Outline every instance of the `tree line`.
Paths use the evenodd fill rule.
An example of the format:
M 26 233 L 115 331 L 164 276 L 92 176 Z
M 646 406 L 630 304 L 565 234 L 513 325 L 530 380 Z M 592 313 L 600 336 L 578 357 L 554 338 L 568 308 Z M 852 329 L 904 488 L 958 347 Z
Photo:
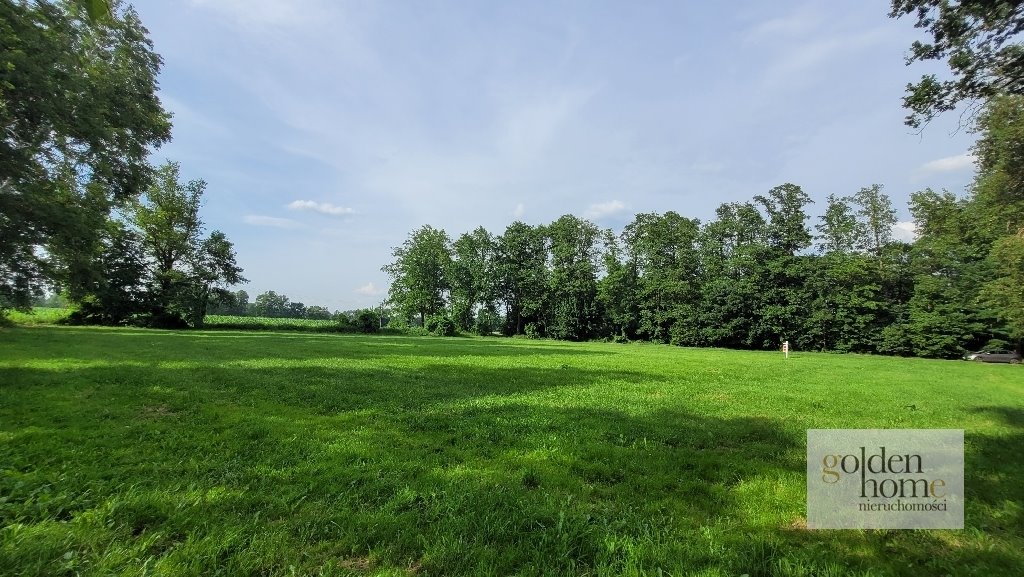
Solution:
M 930 189 L 912 193 L 909 207 L 919 236 L 912 244 L 892 238 L 897 218 L 891 199 L 878 184 L 845 196 L 830 195 L 813 223 L 810 212 L 813 201 L 798 185 L 782 184 L 747 202 L 723 203 L 707 223 L 675 212 L 639 214 L 618 234 L 570 214 L 544 226 L 514 222 L 497 236 L 481 226 L 452 240 L 444 230 L 427 225 L 412 232 L 383 269 L 392 279 L 388 298 L 398 318 L 432 327 L 575 340 L 642 340 L 690 346 L 774 349 L 786 340 L 799 349 L 953 358 L 980 347 L 1019 343 L 1024 334 L 1024 186 L 1019 175 L 1024 174 L 1024 100 L 1017 96 L 993 100 L 979 119 L 978 172 L 968 197 Z
M 367 311 L 379 316 L 380 312 L 369 309 L 358 309 L 332 312 L 328 307 L 317 305 L 306 305 L 302 302 L 292 301 L 288 296 L 272 290 L 258 294 L 252 302 L 246 290 L 239 290 L 234 292 L 229 292 L 221 297 L 210 301 L 207 313 L 213 315 L 225 315 L 318 320 L 354 320 Z

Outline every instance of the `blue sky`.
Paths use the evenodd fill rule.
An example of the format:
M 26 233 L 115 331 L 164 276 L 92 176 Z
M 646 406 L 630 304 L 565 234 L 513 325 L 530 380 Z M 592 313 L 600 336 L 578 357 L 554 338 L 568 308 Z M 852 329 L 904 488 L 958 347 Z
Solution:
M 971 135 L 956 129 L 959 118 L 950 113 L 916 135 L 902 124 L 901 97 L 906 83 L 940 66 L 903 66 L 908 45 L 919 36 L 910 21 L 889 20 L 886 0 L 674 2 L 351 2 L 332 0 L 145 0 L 134 4 L 164 60 L 160 95 L 174 115 L 173 139 L 155 158 L 179 160 L 184 176 L 209 182 L 203 214 L 209 228 L 222 229 L 235 244 L 250 295 L 273 289 L 297 301 L 342 309 L 376 305 L 386 296 L 387 278 L 379 269 L 410 231 L 426 223 L 445 228 L 452 237 L 482 224 L 496 234 L 515 219 L 539 225 L 571 212 L 618 231 L 637 212 L 672 210 L 707 221 L 721 202 L 744 201 L 786 181 L 801 185 L 822 212 L 827 194 L 849 195 L 867 184 L 882 183 L 907 221 L 906 201 L 914 190 L 930 187 L 962 193 L 972 178 Z

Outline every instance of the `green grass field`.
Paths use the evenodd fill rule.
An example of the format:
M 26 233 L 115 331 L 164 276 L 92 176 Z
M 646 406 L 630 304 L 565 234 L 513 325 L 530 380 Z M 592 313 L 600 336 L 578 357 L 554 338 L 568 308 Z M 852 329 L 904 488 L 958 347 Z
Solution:
M 785 362 L 778 353 L 686 349 L 648 345 L 578 344 L 506 339 L 405 337 L 226 331 L 191 332 L 30 326 L 0 332 L 0 575 L 701 575 L 705 576 L 1024 575 L 1024 368 L 962 362 L 800 353 Z M 962 531 L 808 531 L 804 524 L 806 428 L 966 428 L 967 528 Z

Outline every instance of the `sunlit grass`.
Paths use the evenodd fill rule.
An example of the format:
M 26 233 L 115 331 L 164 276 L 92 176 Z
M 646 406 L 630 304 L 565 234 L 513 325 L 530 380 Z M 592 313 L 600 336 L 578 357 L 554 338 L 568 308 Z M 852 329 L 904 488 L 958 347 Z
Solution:
M 67 318 L 73 310 L 69 308 L 35 307 L 29 312 L 24 312 L 13 310 L 7 312 L 6 316 L 9 321 L 15 324 L 22 325 L 43 325 L 56 324 Z
M 649 345 L 578 344 L 491 338 L 455 339 L 286 333 L 37 327 L 0 331 L 0 553 L 0 574 L 177 574 L 568 575 L 1014 575 L 1024 575 L 1024 370 L 1018 367 L 913 359 L 798 353 L 787 361 L 776 353 L 686 349 Z M 832 428 L 965 428 L 967 437 L 967 530 L 957 531 L 814 532 L 805 530 L 805 430 Z

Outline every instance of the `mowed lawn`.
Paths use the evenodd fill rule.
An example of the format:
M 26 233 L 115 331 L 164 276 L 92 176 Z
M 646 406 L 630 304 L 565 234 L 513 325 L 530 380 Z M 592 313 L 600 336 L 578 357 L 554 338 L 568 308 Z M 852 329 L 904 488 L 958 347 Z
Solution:
M 581 344 L 494 338 L 385 337 L 256 332 L 167 332 L 133 329 L 34 327 L 0 330 L 0 574 L 7 575 L 636 575 L 980 575 L 1024 576 L 1024 367 L 800 352 L 785 361 L 779 353 L 689 349 L 648 345 Z M 967 529 L 961 531 L 810 531 L 805 528 L 805 449 L 807 428 L 962 428 L 966 430 Z

